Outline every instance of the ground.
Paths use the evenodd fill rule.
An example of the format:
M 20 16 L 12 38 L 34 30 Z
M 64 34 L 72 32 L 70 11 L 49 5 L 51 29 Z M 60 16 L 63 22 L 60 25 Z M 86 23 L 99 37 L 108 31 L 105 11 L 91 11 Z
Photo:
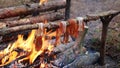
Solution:
M 120 10 L 120 0 L 72 0 L 71 11 L 71 18 L 75 18 L 79 16 L 86 16 L 86 14 L 90 14 L 93 13 L 91 14 L 98 13 L 103 11 L 112 10 Z M 106 46 L 106 62 L 112 61 L 114 65 L 115 62 L 115 65 L 119 65 L 120 57 L 120 15 L 119 15 L 115 17 L 111 22 L 109 26 L 108 31 Z M 97 50 L 98 50 L 100 42 L 101 33 L 101 29 L 102 25 L 101 27 L 102 22 L 101 24 L 100 20 L 96 21 L 94 21 L 88 22 L 89 28 L 89 30 L 87 35 L 85 39 L 85 46 L 91 47 L 96 49 Z M 18 5 L 22 4 L 31 3 L 30 0 L 17 0 L 19 1 L 13 0 L 0 0 L 0 8 L 12 6 Z

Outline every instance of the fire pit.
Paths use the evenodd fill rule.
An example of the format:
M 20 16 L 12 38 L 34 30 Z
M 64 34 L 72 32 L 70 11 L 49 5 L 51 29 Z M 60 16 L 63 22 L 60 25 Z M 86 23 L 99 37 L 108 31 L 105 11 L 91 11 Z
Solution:
M 96 16 L 97 15 L 89 16 L 84 18 L 82 17 L 78 17 L 75 19 L 67 19 L 69 18 L 70 6 L 70 0 L 64 0 L 60 1 L 52 2 L 45 3 L 44 5 L 40 5 L 43 3 L 37 4 L 30 4 L 19 6 L 17 8 L 19 9 L 17 11 L 16 8 L 17 7 L 12 7 L 4 9 L 0 9 L 0 13 L 2 11 L 0 14 L 1 23 L 0 24 L 0 34 L 1 38 L 0 42 L 6 44 L 1 44 L 2 46 L 0 49 L 0 67 L 11 68 L 33 68 L 31 67 L 38 68 L 76 68 L 80 67 L 84 65 L 88 65 L 93 64 L 97 61 L 100 56 L 99 52 L 93 51 L 95 50 L 88 49 L 83 46 L 83 41 L 88 29 L 87 22 L 90 20 L 95 20 L 99 19 L 99 16 L 101 17 L 101 15 Z M 65 9 L 65 18 L 64 15 L 64 14 L 58 11 L 60 9 Z M 46 13 L 40 14 L 39 13 L 39 12 L 43 12 L 46 11 Z M 17 17 L 13 19 L 12 19 L 9 17 Z M 21 14 L 22 16 L 23 14 L 22 18 L 24 18 L 25 19 L 21 19 Z M 61 20 L 62 18 L 62 22 L 57 20 Z M 8 46 L 4 47 L 2 47 L 6 45 Z M 63 21 L 64 18 L 66 21 Z M 7 41 L 8 43 L 8 44 L 6 43 Z
M 57 68 L 61 67 L 65 68 L 70 67 L 76 67 L 76 68 L 82 65 L 91 64 L 95 62 L 99 57 L 99 53 L 94 51 L 95 52 L 87 51 L 85 47 L 82 46 L 83 40 L 88 29 L 88 26 L 86 26 L 85 22 L 84 22 L 82 17 L 78 17 L 77 19 L 70 19 L 67 21 L 62 21 L 57 23 L 51 22 L 53 23 L 37 23 L 33 26 L 37 25 L 38 30 L 33 30 L 28 34 L 27 38 L 24 38 L 24 35 L 20 35 L 19 33 L 17 40 L 14 42 L 9 44 L 6 49 L 1 50 L 0 54 L 1 56 L 1 67 L 11 67 L 9 68 L 18 67 L 28 67 L 26 68 L 32 67 L 49 68 Z M 48 30 L 48 28 L 53 29 L 55 28 L 55 30 Z M 76 38 L 76 40 L 74 42 L 72 38 Z M 30 24 L 29 26 L 31 26 Z M 23 25 L 22 27 L 24 27 Z M 14 28 L 13 26 L 12 28 Z M 26 28 L 28 28 L 27 26 Z
M 72 29 L 70 33 L 68 32 L 67 31 L 70 31 L 70 28 L 71 26 L 70 26 L 70 21 L 69 21 L 69 26 L 68 27 L 66 27 L 67 25 L 65 26 L 64 25 L 62 27 L 64 26 L 65 27 L 65 31 L 63 31 L 64 29 L 63 28 L 58 28 L 58 30 L 54 32 L 47 32 L 44 30 L 44 28 L 43 28 L 43 24 L 41 23 L 39 24 L 40 26 L 39 30 L 32 30 L 28 37 L 27 37 L 27 39 L 24 38 L 24 35 L 18 35 L 18 39 L 15 42 L 8 45 L 7 48 L 4 49 L 4 50 L 1 51 L 0 54 L 1 55 L 1 65 L 0 66 L 4 66 L 4 67 L 10 67 L 10 68 L 13 68 L 13 67 L 37 67 L 40 66 L 41 68 L 44 68 L 45 67 L 45 68 L 49 68 L 49 67 L 64 67 L 65 66 L 66 67 L 66 64 L 68 68 L 70 66 L 72 65 L 72 66 L 75 66 L 73 64 L 74 64 L 79 61 L 77 61 L 79 59 L 79 60 L 82 60 L 80 62 L 81 65 L 83 63 L 84 64 L 85 63 L 85 64 L 92 64 L 94 62 L 95 62 L 94 59 L 96 59 L 97 58 L 98 59 L 99 56 L 99 53 L 97 53 L 95 52 L 92 54 L 92 53 L 89 53 L 87 54 L 87 52 L 83 46 L 81 46 L 82 41 L 84 39 L 84 37 L 88 28 L 87 26 L 84 26 L 84 28 L 83 31 L 78 31 L 76 35 L 78 35 L 79 33 L 78 32 L 80 32 L 80 34 L 81 36 L 79 36 L 79 39 L 76 39 L 76 41 L 74 41 L 72 40 L 71 36 L 74 36 L 76 32 L 72 34 L 71 33 L 75 29 L 75 27 L 72 27 L 73 28 L 73 30 Z M 64 37 L 62 37 L 62 34 L 64 34 L 64 33 L 66 34 L 66 33 L 69 33 L 67 36 L 69 36 L 69 38 L 66 38 L 65 34 Z M 89 62 L 89 60 L 91 60 L 91 58 L 89 59 L 90 56 L 91 56 L 93 61 L 92 62 Z M 64 33 L 61 33 L 61 30 L 60 29 L 62 29 L 62 30 Z M 88 59 L 88 62 L 85 61 L 85 59 Z M 71 22 L 71 24 L 73 26 L 73 22 Z M 64 38 L 64 40 L 62 40 L 60 41 L 60 39 L 63 39 Z M 41 35 L 38 36 L 38 34 L 41 34 Z M 54 38 L 52 39 L 52 37 L 55 37 L 55 39 Z M 62 38 L 59 37 L 61 36 Z M 77 28 L 77 30 L 79 29 Z M 63 45 L 62 43 L 64 43 Z M 76 60 L 75 58 L 77 58 Z

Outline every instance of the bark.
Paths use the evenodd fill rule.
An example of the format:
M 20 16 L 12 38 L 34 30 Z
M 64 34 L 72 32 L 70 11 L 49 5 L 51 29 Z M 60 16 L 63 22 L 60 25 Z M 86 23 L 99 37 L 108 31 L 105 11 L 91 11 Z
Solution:
M 100 56 L 101 55 L 97 52 L 90 52 L 90 53 L 82 55 L 80 55 L 77 57 L 76 58 L 73 62 L 63 67 L 64 68 L 79 68 L 83 66 L 84 65 L 89 65 L 93 64 L 97 61 Z
M 23 19 L 12 21 L 6 21 L 2 22 L 5 23 L 7 27 L 11 27 L 20 25 L 31 24 L 43 22 L 46 20 L 49 21 L 54 21 L 59 20 L 64 18 L 64 15 L 63 15 L 58 12 L 54 13 L 49 13 L 44 15 L 33 17 Z M 1 28 L 2 28 L 2 27 L 1 26 Z
M 9 27 L 4 28 L 0 29 L 0 35 L 3 36 L 7 34 L 13 33 L 16 32 L 28 30 L 37 29 L 39 28 L 39 23 L 35 23 L 37 24 L 31 24 L 18 26 L 12 27 L 9 28 Z M 59 23 L 57 22 L 50 22 L 52 23 L 48 22 L 50 23 L 44 24 L 44 26 L 45 28 L 50 29 L 57 29 L 59 27 Z
M 13 32 L 26 30 L 37 29 L 39 27 L 38 24 L 29 25 L 31 24 L 28 25 L 18 26 L 10 28 L 4 28 L 0 30 L 0 35 L 3 35 L 8 34 Z M 96 15 L 92 15 L 88 17 L 85 17 L 84 20 L 85 21 L 97 20 L 98 19 L 102 16 L 105 16 L 110 14 L 114 15 L 115 13 L 115 15 L 120 13 L 119 11 L 112 11 L 114 12 L 110 11 L 112 12 L 109 11 L 108 12 L 104 12 Z M 60 25 L 58 23 L 54 22 L 55 23 L 45 25 L 46 28 L 53 29 L 54 28 L 55 29 L 59 27 L 58 25 Z M 67 24 L 68 26 L 69 24 L 66 20 Z M 37 20 L 38 20 L 38 19 L 37 18 Z M 75 18 L 75 20 L 76 20 L 76 19 Z
M 70 48 L 66 50 L 65 51 L 58 54 L 57 53 L 57 58 L 54 60 L 52 64 L 56 66 L 61 68 L 66 65 L 69 64 L 75 60 L 76 56 L 76 55 L 73 48 Z
M 57 53 L 61 53 L 70 48 L 74 45 L 75 42 L 73 41 L 69 42 L 71 43 L 61 44 L 58 46 L 54 48 L 53 52 Z
M 62 0 L 58 1 L 60 0 L 56 1 L 52 1 L 48 2 L 47 3 L 43 5 L 39 5 L 38 3 L 30 4 L 23 5 L 19 6 L 6 8 L 0 9 L 0 19 L 8 18 L 13 17 L 25 15 L 26 16 L 27 15 L 34 14 L 32 13 L 36 11 L 40 12 L 44 12 L 49 11 L 56 10 L 60 9 L 65 8 L 66 4 L 66 2 L 64 0 L 60 1 Z
M 87 14 L 84 20 L 84 21 L 88 22 L 89 21 L 94 21 L 100 19 L 100 17 L 103 17 L 111 15 L 116 15 L 120 14 L 120 11 L 110 10 L 111 11 L 107 11 L 95 14 Z

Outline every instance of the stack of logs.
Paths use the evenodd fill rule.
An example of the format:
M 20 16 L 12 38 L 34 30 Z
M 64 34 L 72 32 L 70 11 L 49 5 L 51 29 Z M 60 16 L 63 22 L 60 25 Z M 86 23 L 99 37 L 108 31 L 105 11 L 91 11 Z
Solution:
M 65 18 L 64 15 L 65 15 L 63 10 L 60 10 L 61 9 L 65 9 L 66 7 L 66 1 L 64 0 L 60 0 L 62 1 L 52 1 L 48 2 L 43 5 L 39 5 L 38 3 L 30 4 L 23 5 L 19 6 L 11 7 L 0 9 L 0 28 L 2 32 L 0 35 L 1 37 L 2 35 L 2 40 L 0 40 L 0 42 L 5 42 L 13 39 L 12 37 L 11 39 L 12 33 L 14 34 L 13 35 L 15 34 L 17 36 L 15 33 L 13 33 L 14 32 L 18 33 L 17 34 L 21 33 L 25 33 L 26 31 L 23 32 L 21 31 L 24 30 L 24 26 L 23 29 L 20 28 L 18 27 L 28 25 L 34 25 L 32 26 L 36 25 L 33 23 L 38 23 L 46 21 L 53 21 L 60 20 Z M 4 33 L 4 29 L 6 29 L 6 27 L 8 31 Z M 20 30 L 21 32 L 18 31 Z M 58 11 L 59 9 L 60 11 Z

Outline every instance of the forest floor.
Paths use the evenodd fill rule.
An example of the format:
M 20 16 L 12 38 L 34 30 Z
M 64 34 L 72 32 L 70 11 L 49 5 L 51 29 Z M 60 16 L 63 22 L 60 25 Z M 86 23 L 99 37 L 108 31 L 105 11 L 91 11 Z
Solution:
M 111 10 L 120 10 L 120 0 L 72 0 L 71 11 L 71 18 L 75 18 L 79 16 L 85 16 L 87 14 L 92 14 L 101 12 Z M 111 22 L 108 29 L 108 32 L 106 44 L 106 55 L 105 59 L 106 65 L 110 65 L 113 64 L 113 67 L 109 67 L 112 68 L 116 68 L 118 64 L 119 66 L 120 64 L 120 15 L 119 15 L 115 17 Z M 89 22 L 89 29 L 87 34 L 85 38 L 85 46 L 95 48 L 93 49 L 99 50 L 100 44 L 101 32 L 102 24 L 99 19 L 98 21 L 93 21 Z M 0 8 L 11 6 L 20 5 L 20 4 L 31 3 L 30 0 L 18 0 L 16 3 L 16 0 L 0 0 Z

